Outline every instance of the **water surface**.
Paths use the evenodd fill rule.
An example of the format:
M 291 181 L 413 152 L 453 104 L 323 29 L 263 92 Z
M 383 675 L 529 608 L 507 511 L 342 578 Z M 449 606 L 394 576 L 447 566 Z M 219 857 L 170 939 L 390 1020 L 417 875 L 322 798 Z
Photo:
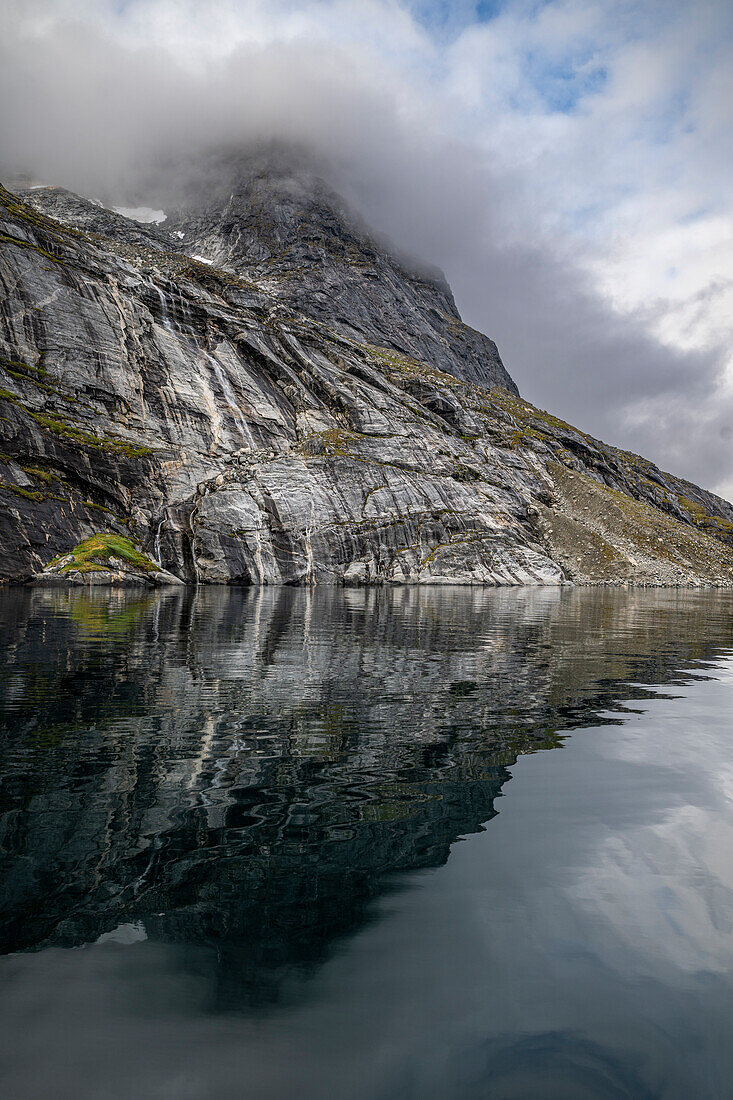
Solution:
M 617 1098 L 728 1098 L 732 1095 L 733 917 L 733 597 L 711 592 L 544 589 L 207 590 L 145 594 L 16 590 L 0 593 L 0 1054 L 0 1091 L 5 1097 L 90 1098 L 436 1100 Z

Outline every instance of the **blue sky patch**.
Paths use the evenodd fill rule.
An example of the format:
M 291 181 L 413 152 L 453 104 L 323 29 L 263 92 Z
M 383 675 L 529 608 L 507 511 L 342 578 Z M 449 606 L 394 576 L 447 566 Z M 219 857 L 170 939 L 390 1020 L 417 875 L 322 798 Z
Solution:
M 565 58 L 560 61 L 551 61 L 541 55 L 527 55 L 526 74 L 534 89 L 541 97 L 549 109 L 554 112 L 570 113 L 581 99 L 602 91 L 608 79 L 608 69 L 602 64 L 590 64 L 590 58 Z

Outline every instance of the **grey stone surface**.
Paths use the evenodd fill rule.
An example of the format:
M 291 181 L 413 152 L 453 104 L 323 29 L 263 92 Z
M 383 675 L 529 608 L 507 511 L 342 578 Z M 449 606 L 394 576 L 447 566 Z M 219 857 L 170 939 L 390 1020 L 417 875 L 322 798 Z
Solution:
M 127 534 L 173 574 L 192 582 L 262 584 L 554 584 L 558 583 L 729 584 L 733 579 L 733 508 L 726 502 L 588 436 L 521 401 L 490 340 L 463 328 L 444 282 L 410 273 L 362 231 L 322 184 L 247 176 L 232 203 L 172 221 L 167 233 L 185 233 L 180 247 L 164 248 L 164 234 L 55 191 L 30 191 L 33 206 L 0 191 L 0 542 L 3 578 L 21 580 L 38 574 L 50 560 L 97 530 Z M 46 207 L 67 219 L 65 226 L 42 212 Z
M 217 175 L 229 180 L 227 188 L 194 200 L 188 208 L 171 214 L 165 224 L 172 241 L 183 240 L 186 251 L 205 257 L 218 267 L 263 282 L 282 304 L 355 339 L 365 340 L 417 358 L 467 381 L 519 391 L 502 364 L 495 342 L 462 322 L 443 272 L 408 257 L 399 257 L 389 242 L 378 239 L 302 158 L 298 159 L 289 150 L 271 149 L 217 165 Z

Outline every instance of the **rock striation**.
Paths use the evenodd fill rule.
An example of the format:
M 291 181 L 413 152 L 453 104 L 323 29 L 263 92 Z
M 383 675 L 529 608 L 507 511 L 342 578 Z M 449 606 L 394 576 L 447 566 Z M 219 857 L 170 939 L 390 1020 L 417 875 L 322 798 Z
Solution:
M 591 583 L 723 585 L 733 584 L 733 506 L 640 458 L 600 442 L 522 401 L 492 342 L 462 323 L 443 277 L 395 256 L 314 175 L 247 161 L 228 194 L 170 213 L 163 226 L 141 225 L 58 188 L 37 188 L 18 195 L 0 189 L 0 576 L 18 582 L 43 573 L 50 561 L 96 533 L 125 536 L 174 576 L 196 583 L 357 585 L 374 583 L 525 584 Z
M 367 340 L 479 385 L 519 392 L 501 360 L 495 342 L 463 323 L 443 273 L 414 260 L 398 257 L 386 242 L 379 242 L 351 209 L 314 172 L 312 167 L 289 150 L 275 149 L 217 166 L 217 175 L 232 179 L 228 191 L 216 193 L 212 201 L 196 201 L 167 220 L 170 239 L 222 269 L 246 274 L 268 289 L 284 307 L 304 314 L 358 341 Z

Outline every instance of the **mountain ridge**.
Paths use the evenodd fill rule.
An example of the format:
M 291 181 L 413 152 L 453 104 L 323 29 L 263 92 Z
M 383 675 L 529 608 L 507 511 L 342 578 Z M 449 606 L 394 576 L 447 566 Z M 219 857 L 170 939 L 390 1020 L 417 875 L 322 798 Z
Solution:
M 278 297 L 280 303 L 337 329 L 346 336 L 369 338 L 396 351 L 432 362 L 436 367 L 478 384 L 504 387 L 518 394 L 516 384 L 505 369 L 495 343 L 463 322 L 443 272 L 397 252 L 391 242 L 381 240 L 314 171 L 292 166 L 280 156 L 269 155 L 238 163 L 241 174 L 232 181 L 230 193 L 191 200 L 191 205 L 170 211 L 163 226 L 142 225 L 60 188 L 34 187 L 19 194 L 36 209 L 76 228 L 133 246 L 185 254 L 229 273 L 245 277 Z
M 248 180 L 227 207 L 175 214 L 165 228 L 142 226 L 59 189 L 35 189 L 20 197 L 1 190 L 0 283 L 4 289 L 0 329 L 0 473 L 2 576 L 19 581 L 41 574 L 50 560 L 101 529 L 130 536 L 170 573 L 199 583 L 733 584 L 733 507 L 719 497 L 591 437 L 521 400 L 490 339 L 466 329 L 438 280 L 407 273 L 354 222 L 331 222 L 339 207 L 309 206 L 311 225 L 298 229 L 297 206 L 260 178 L 266 201 L 255 209 Z M 433 296 L 443 294 L 447 310 L 436 310 Z M 400 302 L 410 305 L 400 329 Z

